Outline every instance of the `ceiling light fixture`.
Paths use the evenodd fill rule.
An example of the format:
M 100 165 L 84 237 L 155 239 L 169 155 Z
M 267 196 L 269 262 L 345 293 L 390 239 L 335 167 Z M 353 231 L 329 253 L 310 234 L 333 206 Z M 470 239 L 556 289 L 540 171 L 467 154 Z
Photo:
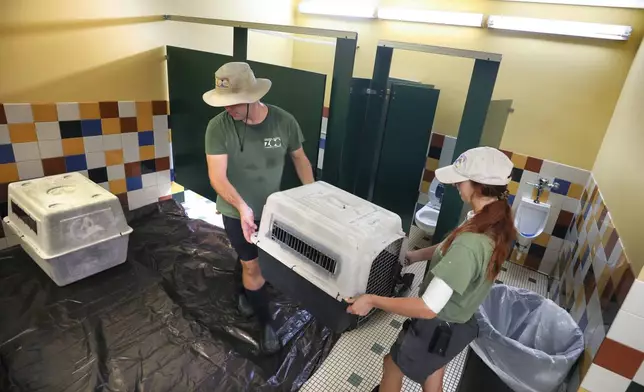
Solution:
M 484 15 L 475 13 L 437 11 L 394 7 L 379 7 L 377 16 L 380 19 L 427 23 L 477 27 L 481 27 L 483 24 Z
M 632 27 L 628 26 L 603 24 L 544 19 L 491 15 L 488 20 L 488 28 L 495 29 L 517 31 L 559 35 L 594 38 L 613 40 L 628 40 L 632 32 Z
M 300 13 L 335 16 L 361 18 L 375 18 L 376 12 L 376 8 L 375 6 L 358 1 L 332 1 L 310 0 L 301 2 L 298 7 Z

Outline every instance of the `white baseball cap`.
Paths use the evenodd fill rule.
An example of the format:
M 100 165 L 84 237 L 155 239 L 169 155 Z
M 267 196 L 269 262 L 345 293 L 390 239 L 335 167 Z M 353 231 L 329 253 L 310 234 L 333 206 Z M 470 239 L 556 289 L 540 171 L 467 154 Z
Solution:
M 435 173 L 436 177 L 441 183 L 448 184 L 453 184 L 463 182 L 470 180 L 482 184 L 500 186 L 509 184 L 513 166 L 512 161 L 502 152 L 497 149 L 489 147 L 477 147 L 469 150 L 460 155 L 452 165 L 437 169 Z

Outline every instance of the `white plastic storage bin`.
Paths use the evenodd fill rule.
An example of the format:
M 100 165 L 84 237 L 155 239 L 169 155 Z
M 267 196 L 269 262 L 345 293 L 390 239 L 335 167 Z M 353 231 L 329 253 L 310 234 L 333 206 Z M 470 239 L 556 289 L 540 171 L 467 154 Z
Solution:
M 268 199 L 264 208 L 257 239 L 260 250 L 260 265 L 266 278 L 279 289 L 303 301 L 304 305 L 317 317 L 335 323 L 346 310 L 345 298 L 367 293 L 391 297 L 401 269 L 405 236 L 399 216 L 356 196 L 323 182 L 316 183 L 273 194 Z M 340 325 L 332 325 L 339 332 L 348 326 L 340 320 Z
M 9 184 L 8 192 L 9 206 L 8 216 L 4 219 L 7 225 L 19 238 L 22 247 L 51 278 L 58 286 L 64 286 L 122 263 L 126 260 L 129 234 L 133 231 L 127 224 L 118 198 L 79 173 L 70 173 Z

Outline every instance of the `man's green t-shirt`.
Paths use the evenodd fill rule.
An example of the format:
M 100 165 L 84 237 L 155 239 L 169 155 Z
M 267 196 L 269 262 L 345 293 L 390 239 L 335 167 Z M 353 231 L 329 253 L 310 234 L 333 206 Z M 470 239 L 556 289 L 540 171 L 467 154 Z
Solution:
M 432 279 L 439 276 L 453 291 L 451 298 L 438 315 L 440 319 L 449 322 L 464 323 L 470 319 L 487 296 L 493 283 L 487 276 L 487 268 L 493 252 L 493 242 L 488 235 L 474 233 L 462 233 L 457 236 L 444 256 L 442 253 L 440 244 L 435 251 L 431 261 L 429 269 L 420 288 L 420 296 L 422 296 Z
M 228 155 L 227 177 L 230 182 L 253 211 L 256 219 L 260 219 L 265 202 L 270 194 L 279 191 L 280 187 L 286 154 L 297 150 L 302 147 L 303 137 L 300 127 L 296 120 L 291 114 L 280 108 L 272 105 L 268 105 L 268 115 L 262 123 L 255 125 L 247 125 L 240 121 L 235 121 L 227 112 L 223 112 L 212 119 L 208 125 L 205 137 L 205 151 L 207 155 Z M 239 211 L 220 196 L 216 200 L 217 209 L 222 215 L 234 218 L 239 218 Z

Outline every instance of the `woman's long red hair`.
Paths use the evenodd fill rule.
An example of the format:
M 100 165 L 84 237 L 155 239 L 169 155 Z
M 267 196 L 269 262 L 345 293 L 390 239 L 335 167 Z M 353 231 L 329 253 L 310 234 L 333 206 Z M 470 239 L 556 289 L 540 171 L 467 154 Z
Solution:
M 491 186 L 473 182 L 472 183 L 475 193 L 480 196 L 493 197 L 497 197 L 498 200 L 486 205 L 483 209 L 462 225 L 451 232 L 444 242 L 441 249 L 443 254 L 447 252 L 456 237 L 460 234 L 468 232 L 475 233 L 484 234 L 490 237 L 494 243 L 494 249 L 487 270 L 487 279 L 494 280 L 500 271 L 503 264 L 509 255 L 512 242 L 516 239 L 516 231 L 514 226 L 511 208 L 507 200 L 507 186 Z

